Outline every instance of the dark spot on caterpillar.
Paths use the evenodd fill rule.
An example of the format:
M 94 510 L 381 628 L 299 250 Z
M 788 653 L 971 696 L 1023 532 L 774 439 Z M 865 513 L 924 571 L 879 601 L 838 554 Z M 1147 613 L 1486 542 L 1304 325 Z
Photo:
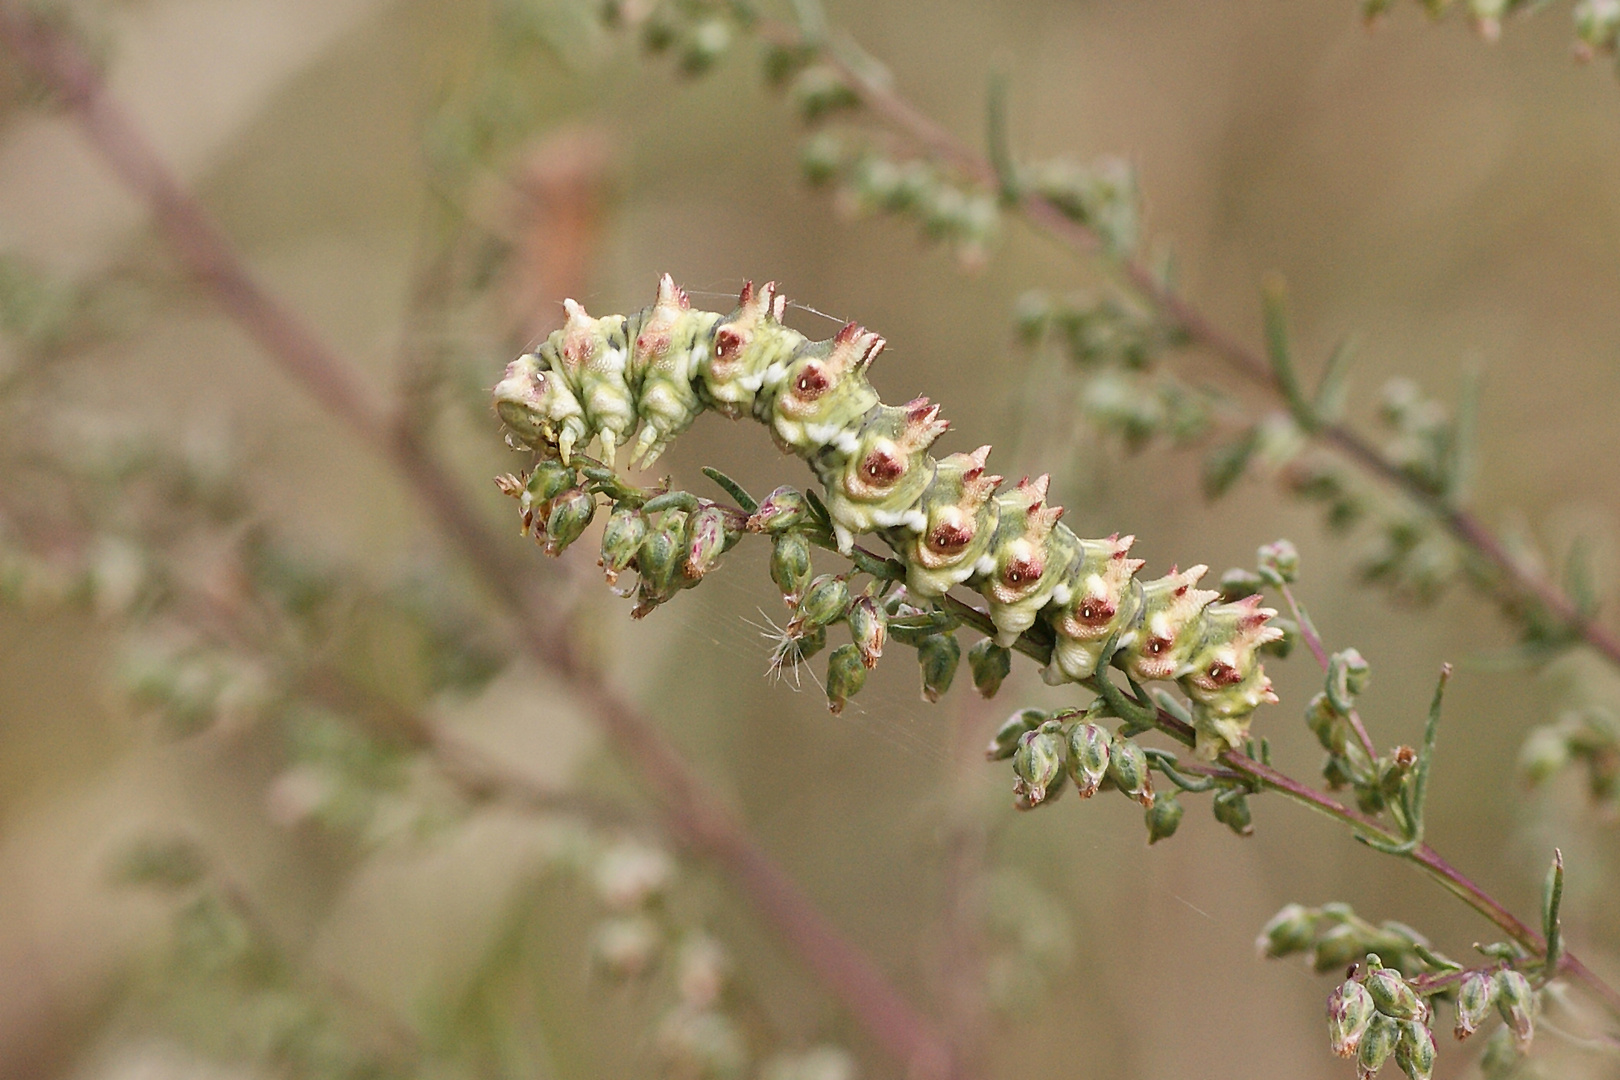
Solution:
M 1152 638 L 1147 647 L 1147 651 L 1151 654 L 1156 656 L 1163 652 L 1170 646 L 1171 642 L 1161 638 Z
M 717 360 L 726 361 L 735 358 L 742 350 L 746 343 L 746 337 L 741 333 L 730 328 L 722 328 L 715 334 L 715 356 Z
M 949 522 L 941 522 L 930 534 L 928 544 L 933 550 L 943 553 L 950 553 L 966 547 L 972 541 L 974 533 L 971 524 L 957 524 Z
M 1229 685 L 1241 681 L 1242 675 L 1233 666 L 1217 661 L 1210 665 L 1207 671 L 1208 678 L 1217 685 Z
M 881 451 L 874 451 L 867 456 L 863 465 L 863 470 L 867 477 L 884 485 L 892 484 L 905 473 L 905 464 L 891 454 Z
M 827 391 L 830 385 L 829 381 L 819 365 L 811 364 L 806 367 L 796 380 L 795 388 L 801 398 L 813 400 Z
M 1086 623 L 1094 625 L 1104 625 L 1116 615 L 1116 608 L 1112 605 L 1093 602 L 1082 603 L 1079 613 L 1081 620 Z
M 1004 576 L 1006 582 L 1010 585 L 1018 585 L 1028 581 L 1038 580 L 1041 576 L 1044 568 L 1040 562 L 1035 560 L 1023 560 L 1019 559 L 1009 563 Z

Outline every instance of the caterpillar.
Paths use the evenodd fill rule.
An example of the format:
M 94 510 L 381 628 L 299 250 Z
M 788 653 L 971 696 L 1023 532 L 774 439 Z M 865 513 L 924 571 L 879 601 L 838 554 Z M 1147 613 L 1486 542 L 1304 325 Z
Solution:
M 1208 567 L 1199 564 L 1146 582 L 1136 576 L 1144 563 L 1128 556 L 1135 537 L 1080 538 L 1060 521 L 1064 508 L 1049 504 L 1047 475 L 1012 484 L 988 472 L 989 446 L 936 459 L 929 451 L 949 425 L 925 397 L 897 406 L 882 403 L 867 376 L 886 344 L 881 336 L 851 322 L 826 341 L 812 341 L 782 322 L 787 302 L 774 283 L 746 284 L 730 314 L 696 310 L 667 273 L 652 305 L 634 314 L 593 318 L 574 300 L 565 301 L 566 323 L 534 350 L 511 362 L 494 391 L 496 412 L 519 442 L 564 462 L 596 438 L 610 468 L 619 447 L 630 445 L 631 461 L 649 465 L 705 410 L 765 423 L 779 449 L 805 459 L 822 487 L 837 546 L 847 556 L 858 534 L 879 535 L 903 565 L 909 594 L 932 601 L 959 584 L 983 596 L 998 646 L 1008 647 L 1041 620 L 1055 641 L 1043 679 L 1053 685 L 1089 679 L 1110 663 L 1137 682 L 1174 681 L 1191 701 L 1198 753 L 1207 759 L 1242 743 L 1257 706 L 1278 701 L 1258 656 L 1262 646 L 1283 636 L 1259 595 L 1218 603 L 1219 592 L 1197 588 Z

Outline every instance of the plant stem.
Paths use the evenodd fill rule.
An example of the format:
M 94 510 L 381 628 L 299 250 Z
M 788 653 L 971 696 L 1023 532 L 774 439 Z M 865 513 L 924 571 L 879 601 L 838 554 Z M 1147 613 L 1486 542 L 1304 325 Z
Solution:
M 1308 615 L 1297 601 L 1286 582 L 1280 582 L 1278 587 L 1293 616 L 1308 647 L 1319 666 L 1325 673 L 1328 669 L 1329 658 L 1320 635 Z M 1375 746 L 1356 709 L 1351 707 L 1347 714 L 1349 722 L 1367 756 L 1369 764 L 1376 764 L 1378 757 Z
M 767 920 L 880 1047 L 912 1074 L 931 1078 L 959 1075 L 942 1032 L 899 994 L 867 956 L 841 934 L 751 838 L 736 815 L 702 784 L 656 727 L 577 655 L 564 633 L 521 586 L 533 576 L 483 524 L 458 485 L 408 425 L 374 404 L 379 396 L 293 312 L 258 283 L 219 228 L 173 174 L 124 110 L 108 95 L 100 74 L 76 41 L 35 17 L 20 0 L 0 0 L 0 41 L 55 94 L 114 173 L 152 212 L 158 231 L 202 289 L 291 377 L 401 474 L 493 594 L 510 608 L 528 656 L 559 675 L 593 716 L 619 752 L 648 781 L 674 836 L 723 865 Z
M 1505 594 L 1539 603 L 1568 633 L 1620 668 L 1620 637 L 1585 613 L 1565 592 L 1536 569 L 1517 560 L 1477 516 L 1423 486 L 1387 460 L 1370 443 L 1342 424 L 1323 424 L 1312 435 L 1367 472 L 1399 490 L 1439 521 L 1455 540 L 1495 571 Z M 815 42 L 821 60 L 831 65 L 870 112 L 973 181 L 998 189 L 1002 187 L 995 165 L 913 105 L 891 87 L 845 57 L 850 50 Z M 1286 389 L 1265 357 L 1223 329 L 1156 275 L 1148 264 L 1136 258 L 1117 261 L 1117 270 L 1169 325 L 1248 381 L 1280 401 L 1286 401 Z M 1039 195 L 1025 191 L 1011 204 L 1033 225 L 1077 251 L 1091 256 L 1103 248 L 1097 235 Z M 782 44 L 808 44 L 790 23 L 761 23 L 762 36 Z
M 1373 838 L 1393 843 L 1405 839 L 1377 820 L 1363 814 L 1265 764 L 1234 750 L 1223 751 L 1218 760 L 1236 773 L 1251 778 L 1263 787 Z M 1545 953 L 1546 944 L 1542 935 L 1518 918 L 1424 842 L 1403 857 L 1486 918 L 1533 955 Z M 1600 999 L 1616 1016 L 1620 1016 L 1620 993 L 1568 952 L 1558 966 Z M 941 604 L 965 623 L 987 634 L 995 633 L 989 616 L 963 601 L 947 595 Z M 1160 731 L 1188 747 L 1196 742 L 1192 727 L 1159 708 L 1155 724 Z M 1014 649 L 1044 665 L 1050 658 L 1050 647 L 1024 635 Z

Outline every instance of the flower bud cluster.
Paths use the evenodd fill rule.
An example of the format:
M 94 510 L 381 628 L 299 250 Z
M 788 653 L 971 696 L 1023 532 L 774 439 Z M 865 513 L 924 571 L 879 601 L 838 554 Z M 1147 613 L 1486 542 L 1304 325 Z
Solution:
M 1375 760 L 1370 759 L 1353 726 L 1357 696 L 1364 691 L 1370 676 L 1370 666 L 1357 649 L 1349 648 L 1329 657 L 1324 690 L 1313 697 L 1306 707 L 1305 722 L 1328 754 L 1321 769 L 1331 788 L 1353 787 L 1360 809 L 1374 815 L 1395 803 L 1412 774 L 1417 758 L 1412 748 L 1401 746 Z
M 603 528 L 598 563 L 610 585 L 616 585 L 621 574 L 633 569 L 638 579 L 635 589 L 624 588 L 619 594 L 636 597 L 632 617 L 642 618 L 680 591 L 697 584 L 741 537 L 744 521 L 736 511 L 684 492 L 671 492 L 651 497 L 621 484 L 584 477 L 577 467 L 552 458 L 541 458 L 525 477 L 506 475 L 496 479 L 501 490 L 518 500 L 522 529 L 542 544 L 548 555 L 559 555 L 580 538 L 596 514 L 598 493 L 614 498 Z M 601 477 L 606 471 L 587 467 L 587 471 Z M 808 550 L 804 551 L 803 568 L 808 571 Z
M 1575 36 L 1574 57 L 1581 62 L 1588 62 L 1600 53 L 1613 55 L 1620 36 L 1620 3 L 1615 0 L 1577 0 L 1572 11 Z M 1461 4 L 1479 37 L 1488 42 L 1495 42 L 1501 35 L 1505 17 L 1518 12 L 1531 12 L 1542 6 L 1533 0 L 1466 0 Z M 1359 0 L 1363 16 L 1371 26 L 1383 19 L 1396 0 Z M 1440 17 L 1450 5 L 1443 0 L 1420 0 L 1430 17 Z
M 1340 971 L 1372 952 L 1388 960 L 1392 968 L 1414 973 L 1440 970 L 1433 961 L 1437 957 L 1426 938 L 1410 927 L 1390 920 L 1376 926 L 1357 916 L 1348 904 L 1330 903 L 1314 909 L 1294 903 L 1285 906 L 1265 925 L 1255 943 L 1262 957 L 1277 958 L 1302 954 L 1317 973 Z
M 927 240 L 949 247 L 966 266 L 981 265 L 999 233 L 1002 215 L 994 194 L 981 186 L 964 183 L 931 162 L 920 159 L 896 160 L 856 135 L 823 130 L 809 136 L 800 150 L 800 167 L 807 181 L 815 185 L 836 187 L 841 207 L 853 214 L 883 213 L 911 219 Z M 801 74 L 793 86 L 794 98 L 806 120 L 815 120 L 855 103 L 846 83 L 834 73 L 813 66 Z
M 1135 579 L 1142 562 L 1128 558 L 1133 538 L 1080 539 L 1058 520 L 1064 511 L 1048 502 L 1049 477 L 1027 478 L 1008 490 L 987 469 L 989 447 L 936 459 L 927 451 L 949 426 L 925 398 L 889 407 L 872 390 L 866 370 L 885 345 L 882 338 L 851 323 L 829 341 L 812 342 L 781 323 L 786 304 L 773 285 L 744 289 L 730 315 L 697 311 L 666 274 L 653 305 L 631 316 L 591 317 L 569 300 L 568 322 L 536 350 L 512 362 L 494 392 L 496 408 L 515 440 L 538 450 L 541 463 L 528 477 L 502 479 L 532 530 L 545 506 L 548 549 L 563 547 L 572 535 L 555 533 L 552 519 L 578 530 L 590 507 L 558 511 L 557 500 L 581 489 L 570 472 L 576 452 L 598 437 L 609 464 L 615 447 L 634 443 L 633 456 L 651 459 L 704 408 L 762 421 L 780 447 L 805 457 L 823 485 L 824 501 L 778 492 L 754 513 L 747 527 L 773 536 L 772 575 L 796 608 L 786 632 L 793 656 L 825 626 L 846 617 L 849 594 L 843 580 L 811 578 L 809 529 L 851 556 L 856 534 L 876 533 L 893 549 L 906 586 L 903 600 L 889 607 L 888 635 L 918 647 L 925 697 L 934 701 L 951 683 L 962 652 L 948 625 L 924 631 L 906 622 L 933 619 L 935 604 L 956 584 L 975 589 L 986 599 L 996 647 L 1006 650 L 1037 625 L 1054 639 L 1047 682 L 1086 681 L 1111 664 L 1138 682 L 1176 681 L 1190 700 L 1198 753 L 1207 759 L 1243 743 L 1253 710 L 1276 697 L 1259 661 L 1260 648 L 1283 637 L 1258 595 L 1220 604 L 1217 593 L 1195 587 L 1208 568 L 1197 566 L 1146 582 Z M 642 614 L 697 579 L 700 501 L 673 493 L 646 501 L 640 512 L 664 511 L 629 561 L 625 555 L 637 531 L 627 523 L 612 533 L 624 543 L 603 557 L 604 568 L 634 565 L 642 579 Z M 860 689 L 854 654 L 846 649 L 833 659 L 840 700 Z M 974 672 L 981 688 L 992 687 L 1001 661 L 989 653 Z M 715 520 L 712 547 L 723 550 L 743 523 Z M 586 466 L 580 470 L 606 493 L 614 477 Z M 862 636 L 877 632 L 876 610 L 867 610 L 857 630 Z M 874 656 L 873 641 L 855 643 L 863 669 Z
M 1106 157 L 1088 165 L 1061 159 L 1037 163 L 1027 168 L 1021 178 L 1029 190 L 1044 199 L 1071 220 L 1088 228 L 1098 236 L 1107 252 L 1115 256 L 1129 256 L 1137 246 L 1140 229 L 1140 192 L 1134 168 L 1124 158 Z
M 1410 1080 L 1431 1080 L 1436 1049 L 1429 1023 L 1433 1011 L 1397 970 L 1383 966 L 1376 955 L 1368 955 L 1365 970 L 1349 978 L 1330 995 L 1327 1008 L 1330 1050 L 1340 1057 L 1355 1058 L 1359 1080 L 1371 1080 L 1392 1057 Z
M 998 728 L 985 751 L 989 761 L 1011 759 L 1015 778 L 1014 788 L 1015 806 L 1025 810 L 1054 801 L 1072 781 L 1081 798 L 1088 798 L 1102 790 L 1117 790 L 1152 812 L 1156 802 L 1149 755 L 1133 739 L 1109 731 L 1088 719 L 1089 714 L 1068 711 L 1052 715 L 1037 709 L 1023 709 L 1013 714 Z M 1161 817 L 1161 836 L 1168 836 L 1175 828 Z
M 1593 803 L 1611 815 L 1620 810 L 1620 721 L 1608 709 L 1594 706 L 1564 713 L 1554 724 L 1533 728 L 1521 747 L 1518 764 L 1521 777 L 1531 786 L 1542 785 L 1569 766 L 1577 765 L 1585 767 L 1588 792 Z
M 739 1078 L 750 1075 L 753 1056 L 742 1022 L 732 1012 L 733 965 L 725 947 L 709 933 L 684 921 L 670 897 L 676 884 L 676 863 L 663 849 L 637 840 L 604 837 L 585 827 L 575 843 L 564 848 L 565 859 L 590 882 L 603 913 L 590 939 L 594 972 L 613 982 L 647 984 L 656 972 L 665 971 L 673 995 L 657 1024 L 654 1045 L 666 1073 L 670 1077 Z M 779 1053 L 767 1061 L 759 1074 L 790 1080 L 853 1080 L 855 1069 L 847 1052 L 826 1044 L 801 1053 Z
M 1087 374 L 1081 404 L 1084 416 L 1100 430 L 1118 437 L 1129 451 L 1137 451 L 1162 436 L 1178 447 L 1201 438 L 1210 428 L 1212 400 L 1206 395 L 1153 363 L 1164 350 L 1180 343 L 1182 335 L 1150 314 L 1119 297 L 1082 295 L 1058 299 L 1037 291 L 1021 296 L 1015 313 L 1018 336 L 1033 349 L 1052 343 Z

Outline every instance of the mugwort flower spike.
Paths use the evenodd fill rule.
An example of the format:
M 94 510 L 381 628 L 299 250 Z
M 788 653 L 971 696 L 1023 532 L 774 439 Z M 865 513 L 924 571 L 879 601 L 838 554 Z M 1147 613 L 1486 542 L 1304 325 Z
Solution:
M 744 286 L 731 313 L 702 312 L 666 274 L 651 305 L 634 315 L 593 317 L 574 301 L 564 303 L 568 321 L 535 350 L 511 362 L 494 391 L 495 409 L 515 441 L 566 468 L 575 453 L 597 438 L 608 464 L 621 444 L 649 463 L 705 409 L 764 423 L 779 447 L 806 460 L 824 488 L 822 499 L 783 488 L 751 512 L 745 528 L 773 535 L 772 577 L 795 602 L 810 586 L 809 540 L 829 533 L 842 554 L 852 555 L 856 536 L 875 533 L 894 551 L 913 613 L 925 613 L 954 586 L 966 586 L 984 596 L 996 648 L 1010 651 L 1027 632 L 1051 647 L 1044 678 L 1054 684 L 1095 680 L 1110 663 L 1136 683 L 1176 681 L 1189 698 L 1200 757 L 1243 746 L 1253 710 L 1275 699 L 1258 655 L 1280 637 L 1270 609 L 1253 596 L 1216 604 L 1218 593 L 1198 588 L 1204 566 L 1141 582 L 1130 536 L 1082 540 L 1063 524 L 1044 476 L 1002 489 L 1002 479 L 988 471 L 989 447 L 934 458 L 931 447 L 948 430 L 937 406 L 922 397 L 898 406 L 885 405 L 870 384 L 867 370 L 886 345 L 882 337 L 851 322 L 826 341 L 813 342 L 783 323 L 786 301 L 774 283 Z M 735 523 L 704 522 L 700 506 L 673 505 L 647 510 L 648 530 L 632 558 L 628 519 L 619 518 L 602 566 L 638 571 L 638 616 L 695 582 L 732 540 Z M 509 482 L 527 530 L 574 529 L 582 504 L 559 516 L 555 503 L 577 484 L 573 480 L 545 494 Z M 936 630 L 921 636 L 925 691 L 931 699 L 944 691 L 960 656 L 954 637 Z M 977 686 L 992 690 L 1005 657 L 987 649 L 970 655 Z M 856 618 L 870 646 L 873 623 L 865 611 Z M 1278 548 L 1276 573 L 1287 576 L 1286 551 Z M 806 642 L 816 635 L 811 621 L 800 627 Z

